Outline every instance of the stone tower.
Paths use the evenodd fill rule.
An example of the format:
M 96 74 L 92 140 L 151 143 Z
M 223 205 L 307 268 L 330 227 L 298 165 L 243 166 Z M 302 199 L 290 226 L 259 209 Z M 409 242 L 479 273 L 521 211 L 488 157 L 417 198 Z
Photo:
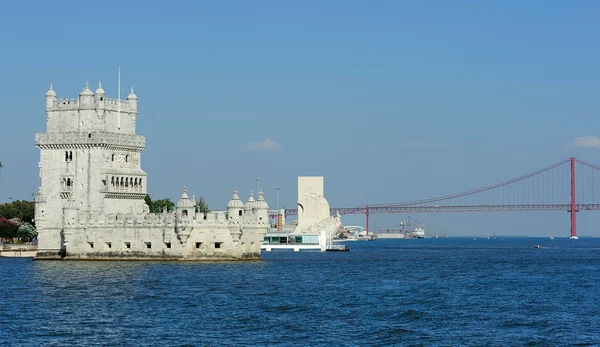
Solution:
M 65 213 L 70 213 L 69 220 L 77 220 L 77 216 L 70 216 L 76 212 L 90 214 L 143 213 L 147 210 L 144 200 L 147 185 L 146 174 L 141 168 L 140 155 L 145 146 L 145 137 L 136 135 L 135 130 L 137 111 L 137 98 L 132 89 L 126 101 L 107 98 L 101 83 L 94 94 L 87 83 L 77 99 L 58 99 L 52 85 L 46 94 L 46 133 L 35 135 L 36 146 L 40 149 L 40 174 L 41 182 L 38 192 L 36 212 L 36 223 L 39 235 L 39 252 L 57 252 L 64 248 Z

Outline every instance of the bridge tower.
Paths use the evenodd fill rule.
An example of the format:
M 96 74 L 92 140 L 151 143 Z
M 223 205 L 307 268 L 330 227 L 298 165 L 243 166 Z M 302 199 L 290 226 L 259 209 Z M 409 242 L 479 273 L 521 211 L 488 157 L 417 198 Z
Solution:
M 571 167 L 571 204 L 570 208 L 571 218 L 571 234 L 570 239 L 577 240 L 578 238 L 576 234 L 576 214 L 577 210 L 576 203 L 576 197 L 575 174 L 575 158 L 571 157 L 570 161 Z

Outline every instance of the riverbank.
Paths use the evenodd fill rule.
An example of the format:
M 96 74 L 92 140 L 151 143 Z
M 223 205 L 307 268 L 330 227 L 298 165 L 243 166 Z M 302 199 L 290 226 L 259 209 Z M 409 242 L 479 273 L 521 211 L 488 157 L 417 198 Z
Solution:
M 36 256 L 37 250 L 37 245 L 17 244 L 3 244 L 0 249 L 0 257 L 28 257 L 32 258 Z

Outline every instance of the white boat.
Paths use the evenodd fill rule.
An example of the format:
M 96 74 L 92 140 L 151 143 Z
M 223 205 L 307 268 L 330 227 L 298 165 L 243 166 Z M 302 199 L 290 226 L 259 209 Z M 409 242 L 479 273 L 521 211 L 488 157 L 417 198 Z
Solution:
M 412 237 L 417 238 L 424 238 L 425 236 L 425 230 L 421 228 L 418 227 L 414 229 L 414 230 L 411 234 Z

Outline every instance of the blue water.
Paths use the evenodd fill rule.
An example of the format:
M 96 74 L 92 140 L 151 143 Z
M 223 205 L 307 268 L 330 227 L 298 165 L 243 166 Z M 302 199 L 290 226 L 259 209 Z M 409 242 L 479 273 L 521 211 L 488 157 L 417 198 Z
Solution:
M 508 238 L 492 240 L 461 238 L 448 239 L 349 241 L 350 252 L 263 253 L 263 261 L 226 263 L 136 262 L 45 262 L 22 259 L 0 258 L 0 345 L 94 345 L 115 346 L 158 345 L 172 346 L 193 345 L 458 345 L 494 346 L 600 345 L 600 239 L 569 240 L 565 239 Z M 545 248 L 534 249 L 536 242 Z

